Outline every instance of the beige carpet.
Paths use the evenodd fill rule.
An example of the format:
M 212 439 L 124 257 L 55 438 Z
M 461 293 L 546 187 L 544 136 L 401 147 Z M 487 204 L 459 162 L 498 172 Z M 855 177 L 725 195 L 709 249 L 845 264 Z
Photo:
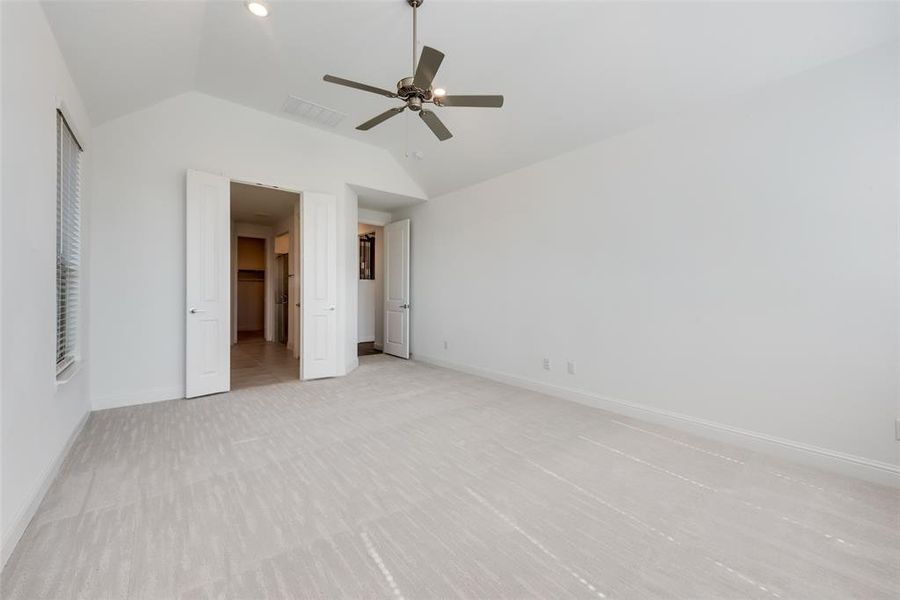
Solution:
M 2 575 L 2 598 L 578 598 L 896 598 L 900 584 L 900 495 L 897 491 L 788 464 L 753 453 L 467 375 L 383 356 L 364 357 L 358 370 L 346 378 L 307 383 L 285 382 L 209 397 L 102 411 L 92 416 Z

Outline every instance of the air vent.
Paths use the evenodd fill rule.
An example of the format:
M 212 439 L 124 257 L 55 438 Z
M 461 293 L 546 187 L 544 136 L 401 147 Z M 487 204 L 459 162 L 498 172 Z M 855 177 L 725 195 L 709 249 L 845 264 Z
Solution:
M 283 107 L 283 111 L 294 116 L 316 122 L 329 127 L 334 127 L 340 123 L 347 115 L 309 101 L 293 96 L 288 96 Z

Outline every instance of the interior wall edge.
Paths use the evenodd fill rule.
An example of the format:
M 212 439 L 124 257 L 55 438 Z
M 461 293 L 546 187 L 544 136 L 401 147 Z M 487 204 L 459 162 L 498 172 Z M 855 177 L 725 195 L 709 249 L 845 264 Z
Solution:
M 71 450 L 76 440 L 84 428 L 92 412 L 90 410 L 85 412 L 69 437 L 66 443 L 57 455 L 40 476 L 37 486 L 26 505 L 21 508 L 19 514 L 15 517 L 9 529 L 3 532 L 3 538 L 0 544 L 0 569 L 5 565 L 38 509 L 51 485 L 55 479 L 65 459 Z
M 640 419 L 716 440 L 733 444 L 802 464 L 861 479 L 867 481 L 900 489 L 900 466 L 815 446 L 801 442 L 743 429 L 622 399 L 614 398 L 591 392 L 535 381 L 527 378 L 419 354 L 411 355 L 411 359 L 434 366 L 451 369 L 618 414 Z
M 383 211 L 379 211 L 372 209 L 358 208 L 358 222 L 369 225 L 382 226 L 389 224 L 392 220 L 392 216 L 390 212 Z

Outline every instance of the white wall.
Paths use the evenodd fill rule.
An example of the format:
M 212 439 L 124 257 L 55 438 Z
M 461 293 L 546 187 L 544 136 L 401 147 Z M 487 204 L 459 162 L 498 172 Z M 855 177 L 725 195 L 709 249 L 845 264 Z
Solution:
M 358 323 L 357 342 L 375 342 L 375 281 L 359 279 L 358 282 Z
M 345 318 L 343 333 L 344 344 L 338 348 L 343 350 L 338 357 L 339 364 L 344 364 L 345 371 L 349 372 L 358 366 L 358 349 L 356 340 L 358 336 L 358 293 L 357 289 L 358 273 L 358 240 L 357 236 L 358 220 L 358 197 L 356 193 L 350 186 L 345 184 L 343 188 L 344 205 L 346 209 L 343 217 L 339 214 L 339 227 L 343 226 L 342 234 L 347 241 L 352 240 L 352 244 L 345 243 L 338 246 L 338 276 L 339 300 L 343 298 L 348 307 L 348 311 L 339 316 Z
M 384 228 L 381 226 L 375 226 L 376 243 L 375 254 L 375 312 L 374 335 L 374 345 L 376 349 L 383 349 L 383 334 L 385 318 L 384 303 L 384 249 Z
M 421 198 L 424 194 L 389 153 L 374 147 L 198 93 L 188 93 L 103 124 L 94 130 L 95 165 L 92 226 L 93 294 L 92 314 L 97 315 L 91 343 L 92 404 L 97 408 L 182 397 L 184 381 L 184 192 L 186 168 L 218 173 L 240 181 L 259 182 L 292 190 L 334 193 L 340 227 L 338 301 L 339 363 L 345 371 L 356 365 L 356 198 L 347 182 Z
M 406 211 L 412 220 L 412 342 L 415 355 L 525 382 L 579 391 L 581 398 L 611 399 L 638 404 L 657 414 L 675 413 L 855 457 L 888 472 L 900 465 L 900 442 L 894 441 L 894 421 L 898 413 L 898 71 L 896 44 L 857 55 L 683 117 L 643 128 L 444 196 Z M 566 360 L 576 361 L 576 375 L 566 374 Z M 541 369 L 544 356 L 552 358 L 552 371 Z
M 77 372 L 67 382 L 57 385 L 55 371 L 56 108 L 61 100 L 84 148 L 82 174 L 83 229 L 87 230 L 88 211 L 91 203 L 90 176 L 92 144 L 90 124 L 80 98 L 68 72 L 39 4 L 2 2 L 0 8 L 2 27 L 2 162 L 2 306 L 2 371 L 0 375 L 2 427 L 2 476 L 0 480 L 2 487 L 2 563 L 6 559 L 37 507 L 69 443 L 90 411 L 88 396 L 87 309 L 81 316 L 81 353 Z M 86 284 L 90 266 L 86 257 L 83 265 L 82 302 L 86 307 L 90 298 Z

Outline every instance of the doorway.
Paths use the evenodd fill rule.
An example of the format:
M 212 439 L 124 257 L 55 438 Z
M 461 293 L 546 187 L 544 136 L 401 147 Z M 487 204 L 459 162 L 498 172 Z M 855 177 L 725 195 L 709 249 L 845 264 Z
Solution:
M 384 271 L 383 260 L 383 251 L 384 235 L 382 226 L 363 223 L 358 223 L 358 244 L 359 248 L 357 350 L 358 356 L 368 356 L 382 353 L 383 344 L 383 305 L 384 301 L 383 282 Z
M 300 194 L 258 185 L 230 182 L 232 245 L 232 337 L 230 374 L 231 390 L 268 385 L 300 379 L 299 350 L 291 331 L 299 325 L 296 302 L 292 303 L 291 282 L 298 270 L 299 259 L 298 247 L 292 247 L 292 242 L 299 234 L 295 221 L 300 201 Z
M 308 380 L 338 376 L 344 373 L 338 359 L 344 358 L 339 325 L 344 317 L 338 306 L 338 238 L 338 200 L 334 194 L 319 192 L 291 192 L 275 187 L 231 181 L 226 176 L 187 169 L 186 175 L 185 324 L 185 397 L 190 398 L 229 391 L 232 387 L 232 352 L 238 344 L 237 241 L 239 237 L 265 238 L 264 316 L 262 345 L 255 355 L 235 355 L 234 368 L 248 368 L 246 381 L 236 383 L 235 387 L 277 382 L 284 378 Z M 278 224 L 287 222 L 289 237 L 288 329 L 286 344 L 276 340 L 275 239 L 286 232 Z M 290 211 L 265 210 L 262 196 L 278 195 Z M 284 369 L 267 369 L 281 361 Z M 271 348 L 277 352 L 277 360 L 271 360 Z
M 266 240 L 262 238 L 250 237 L 237 237 L 237 301 L 235 306 L 237 315 L 237 332 L 238 342 L 259 339 L 264 339 L 265 305 L 266 250 Z
M 403 358 L 409 358 L 410 328 L 410 292 L 409 285 L 410 221 L 406 219 L 386 224 L 358 222 L 358 291 L 357 356 L 362 357 L 384 353 Z

